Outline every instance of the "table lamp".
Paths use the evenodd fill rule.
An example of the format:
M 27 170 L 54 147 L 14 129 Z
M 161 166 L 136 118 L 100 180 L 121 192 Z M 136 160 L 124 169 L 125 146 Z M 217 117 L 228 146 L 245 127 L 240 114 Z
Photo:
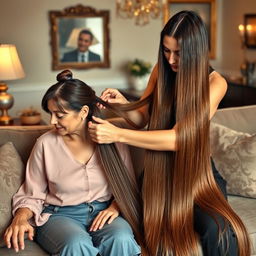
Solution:
M 13 123 L 13 122 L 12 118 L 8 115 L 8 109 L 9 109 L 13 106 L 14 100 L 13 96 L 8 93 L 7 92 L 8 88 L 7 84 L 2 81 L 9 80 L 13 80 L 21 78 L 23 78 L 25 75 L 24 71 L 19 59 L 15 45 L 5 44 L 0 44 L 0 109 L 2 113 L 1 112 L 0 119 L 0 125 L 8 125 Z

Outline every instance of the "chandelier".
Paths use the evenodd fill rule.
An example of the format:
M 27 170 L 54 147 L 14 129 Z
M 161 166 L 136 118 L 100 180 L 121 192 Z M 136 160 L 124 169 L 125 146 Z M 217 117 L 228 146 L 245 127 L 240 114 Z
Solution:
M 135 24 L 138 25 L 142 26 L 148 24 L 150 18 L 156 19 L 160 16 L 162 7 L 160 1 L 162 0 L 116 0 L 116 6 L 117 16 L 125 19 L 127 18 L 131 18 L 129 19 L 135 18 Z

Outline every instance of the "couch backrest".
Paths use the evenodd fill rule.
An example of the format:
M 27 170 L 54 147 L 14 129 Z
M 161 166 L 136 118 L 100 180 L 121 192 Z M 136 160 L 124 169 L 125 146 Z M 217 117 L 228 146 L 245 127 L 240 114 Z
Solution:
M 256 105 L 252 105 L 250 106 L 236 107 L 220 109 L 218 110 L 217 111 L 212 119 L 212 121 L 230 128 L 237 131 L 250 133 L 251 134 L 256 133 Z
M 37 138 L 51 128 L 51 126 L 39 126 L 23 127 L 13 126 L 15 127 L 6 128 L 2 126 L 0 129 L 0 146 L 4 144 L 9 141 L 13 143 L 18 152 L 22 159 L 23 163 L 26 163 L 34 144 L 35 144 Z
M 16 126 L 5 128 L 4 126 L 0 127 L 0 146 L 7 142 L 11 141 L 14 145 L 22 159 L 22 160 L 25 165 L 27 161 L 34 144 L 35 144 L 37 138 L 50 129 L 51 129 L 51 126 L 34 126 L 20 127 Z M 135 172 L 139 175 L 143 167 L 144 151 L 145 150 L 130 146 L 131 157 L 134 165 Z
M 5 128 L 3 125 L 0 129 L 0 145 L 1 145 L 11 140 L 19 153 L 24 163 L 26 163 L 33 146 L 37 138 L 42 134 L 49 130 L 52 126 L 23 127 L 19 127 Z M 239 107 L 220 109 L 219 108 L 211 121 L 221 124 L 237 131 L 252 133 L 256 133 L 256 105 L 251 106 Z M 134 168 L 137 174 L 138 174 L 142 171 L 143 167 L 144 150 L 134 147 L 130 147 L 132 160 L 134 164 Z

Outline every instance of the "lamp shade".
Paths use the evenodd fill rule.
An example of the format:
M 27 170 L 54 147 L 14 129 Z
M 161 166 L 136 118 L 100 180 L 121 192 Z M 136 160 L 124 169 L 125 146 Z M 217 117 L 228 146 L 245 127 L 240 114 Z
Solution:
M 5 44 L 0 44 L 0 80 L 13 80 L 17 79 L 22 78 L 26 75 L 25 74 L 18 55 L 15 45 Z

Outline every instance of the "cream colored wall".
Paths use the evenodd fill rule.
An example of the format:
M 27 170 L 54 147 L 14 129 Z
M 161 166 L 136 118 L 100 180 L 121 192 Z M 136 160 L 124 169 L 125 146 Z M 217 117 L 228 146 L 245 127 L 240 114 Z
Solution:
M 50 25 L 48 15 L 48 10 L 63 10 L 64 8 L 81 4 L 92 7 L 98 10 L 103 10 L 105 9 L 110 11 L 110 21 L 109 25 L 111 42 L 110 43 L 110 50 L 111 68 L 107 69 L 101 69 L 97 68 L 85 70 L 73 70 L 74 76 L 85 81 L 96 89 L 98 94 L 104 88 L 109 87 L 124 88 L 128 86 L 124 74 L 122 70 L 125 63 L 137 57 L 153 63 L 156 63 L 159 35 L 162 25 L 162 19 L 152 20 L 149 26 L 143 27 L 135 26 L 133 21 L 127 20 L 117 19 L 115 13 L 115 0 L 90 0 L 79 2 L 71 0 L 60 1 L 60 0 L 10 0 L 6 1 L 1 1 L 0 8 L 1 25 L 0 28 L 0 43 L 11 43 L 16 45 L 22 63 L 26 74 L 26 79 L 8 82 L 11 92 L 15 98 L 15 104 L 10 113 L 14 116 L 18 110 L 29 105 L 37 106 L 44 92 L 49 86 L 55 82 L 55 78 L 58 71 L 51 71 Z
M 241 47 L 241 43 L 238 31 L 238 25 L 243 23 L 243 14 L 256 14 L 256 0 L 223 0 L 222 13 L 222 28 L 221 37 L 218 39 L 222 41 L 221 42 L 222 56 L 220 56 L 219 63 L 220 70 L 230 75 L 239 75 L 240 64 L 242 63 L 243 57 Z M 248 60 L 252 61 L 256 61 L 256 49 L 246 50 L 246 55 Z
M 27 77 L 21 80 L 7 82 L 11 92 L 15 98 L 15 104 L 10 113 L 16 116 L 16 112 L 22 108 L 32 105 L 36 107 L 40 107 L 40 101 L 43 94 L 48 87 L 55 82 L 55 78 L 58 71 L 51 71 L 50 25 L 48 15 L 48 10 L 63 10 L 64 8 L 81 4 L 92 7 L 98 10 L 106 9 L 110 11 L 110 50 L 111 68 L 107 69 L 103 69 L 73 70 L 74 76 L 85 81 L 96 89 L 98 95 L 102 89 L 108 87 L 125 88 L 128 86 L 123 68 L 126 62 L 135 58 L 141 58 L 152 63 L 156 63 L 160 32 L 163 24 L 161 19 L 151 20 L 149 25 L 143 27 L 135 26 L 133 20 L 124 20 L 116 17 L 115 12 L 115 0 L 90 0 L 79 2 L 72 0 L 67 0 L 63 1 L 57 0 L 1 0 L 0 7 L 1 26 L 0 27 L 0 43 L 11 43 L 16 45 Z M 239 74 L 239 68 L 242 58 L 237 27 L 242 21 L 244 13 L 256 13 L 256 0 L 217 0 L 217 5 L 218 9 L 217 14 L 218 18 L 217 23 L 217 56 L 216 60 L 212 60 L 211 64 L 219 71 L 227 73 Z M 256 51 L 251 51 L 250 55 L 253 55 Z
M 61 0 L 24 0 L 20 1 L 14 0 L 8 0 L 1 4 L 0 13 L 1 21 L 6 25 L 0 27 L 0 37 L 1 42 L 12 43 L 16 44 L 19 53 L 26 72 L 26 77 L 21 83 L 38 85 L 38 83 L 53 82 L 58 71 L 51 71 L 50 25 L 48 15 L 48 10 L 63 10 L 65 7 L 76 6 L 79 2 L 71 0 L 59 1 Z M 121 77 L 120 69 L 123 63 L 135 57 L 143 58 L 152 62 L 156 61 L 159 34 L 162 24 L 160 19 L 151 22 L 150 26 L 142 28 L 133 25 L 132 21 L 116 19 L 115 14 L 115 0 L 88 0 L 83 2 L 83 5 L 90 6 L 99 10 L 105 9 L 110 10 L 110 25 L 109 23 L 111 43 L 110 49 L 111 69 L 100 69 L 76 70 L 74 75 L 84 80 L 105 79 Z

